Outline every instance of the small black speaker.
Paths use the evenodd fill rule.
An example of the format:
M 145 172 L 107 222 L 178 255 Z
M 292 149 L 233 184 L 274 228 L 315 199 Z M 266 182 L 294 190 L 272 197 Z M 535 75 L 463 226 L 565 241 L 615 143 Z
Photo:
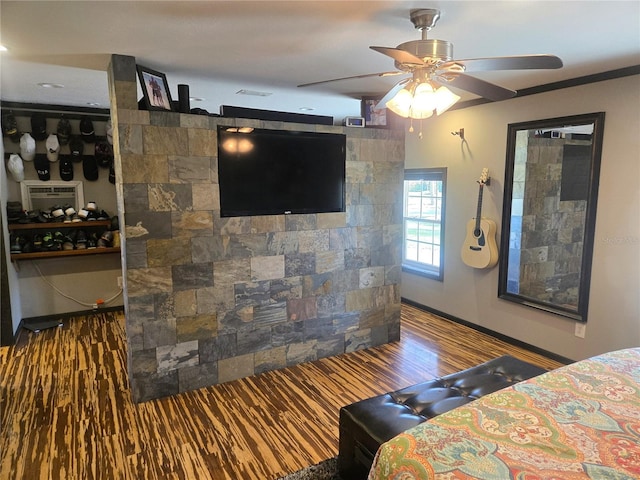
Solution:
M 190 104 L 189 85 L 183 84 L 178 84 L 179 109 L 179 113 L 190 113 Z

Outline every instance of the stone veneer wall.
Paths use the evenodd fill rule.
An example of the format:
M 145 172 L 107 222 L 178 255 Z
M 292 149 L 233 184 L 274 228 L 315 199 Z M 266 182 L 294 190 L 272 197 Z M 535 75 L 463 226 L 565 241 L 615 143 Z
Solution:
M 526 140 L 526 186 L 520 186 L 519 190 L 523 196 L 522 230 L 520 260 L 520 288 L 530 296 L 542 301 L 573 308 L 577 307 L 579 296 L 579 287 L 583 242 L 586 217 L 586 199 L 576 200 L 561 200 L 561 184 L 564 176 L 572 173 L 563 171 L 563 159 L 566 145 L 589 145 L 590 141 L 565 139 L 540 138 L 530 135 Z
M 142 401 L 219 383 L 283 367 L 399 340 L 400 331 L 400 291 L 402 220 L 402 189 L 404 165 L 404 135 L 402 131 L 307 125 L 137 110 L 135 64 L 133 57 L 113 55 L 109 74 L 115 132 L 118 204 L 123 233 L 123 267 L 125 271 L 125 302 L 130 384 L 134 401 Z M 345 133 L 347 137 L 346 213 L 220 218 L 216 130 L 218 124 Z

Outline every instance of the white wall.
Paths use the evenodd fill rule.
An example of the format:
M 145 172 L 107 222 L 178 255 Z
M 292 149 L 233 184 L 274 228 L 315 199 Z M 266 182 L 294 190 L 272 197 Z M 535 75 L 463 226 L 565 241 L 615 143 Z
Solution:
M 414 122 L 415 133 L 406 136 L 406 168 L 448 166 L 447 181 L 445 279 L 441 282 L 403 273 L 402 297 L 557 354 L 577 360 L 611 350 L 640 345 L 640 107 L 640 76 L 623 78 L 448 112 L 440 117 L 423 121 L 423 140 L 418 139 L 419 122 Z M 492 184 L 484 189 L 483 215 L 496 220 L 500 235 L 506 153 L 507 125 L 511 123 L 595 112 L 606 112 L 588 319 L 585 339 L 574 336 L 574 321 L 497 298 L 499 267 L 487 270 L 471 269 L 460 260 L 460 249 L 465 236 L 466 222 L 475 216 L 478 188 L 476 181 L 483 167 L 489 167 Z M 466 145 L 450 133 L 465 128 Z

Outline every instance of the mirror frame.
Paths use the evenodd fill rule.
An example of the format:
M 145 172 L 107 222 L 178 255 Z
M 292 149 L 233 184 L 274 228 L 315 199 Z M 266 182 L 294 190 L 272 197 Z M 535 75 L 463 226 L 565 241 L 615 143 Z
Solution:
M 605 116 L 604 112 L 585 114 L 508 124 L 505 177 L 503 204 L 498 296 L 499 298 L 583 322 L 587 322 L 587 315 L 595 230 L 595 224 Z M 509 260 L 509 250 L 511 231 L 511 217 L 515 160 L 516 154 L 516 136 L 518 131 L 542 129 L 587 124 L 594 124 L 591 150 L 590 169 L 588 179 L 586 212 L 577 307 L 575 309 L 544 301 L 522 294 L 509 292 L 507 283 Z

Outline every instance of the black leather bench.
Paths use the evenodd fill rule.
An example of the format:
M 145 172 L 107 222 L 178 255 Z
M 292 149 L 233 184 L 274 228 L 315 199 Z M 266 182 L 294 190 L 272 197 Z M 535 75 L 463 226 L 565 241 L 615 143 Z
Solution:
M 546 372 L 544 369 L 507 355 L 506 355 L 468 369 L 392 392 L 363 400 L 341 408 L 339 423 L 339 449 L 338 464 L 340 475 L 343 480 L 366 479 L 374 457 L 380 445 L 402 432 L 440 414 L 511 385 Z

